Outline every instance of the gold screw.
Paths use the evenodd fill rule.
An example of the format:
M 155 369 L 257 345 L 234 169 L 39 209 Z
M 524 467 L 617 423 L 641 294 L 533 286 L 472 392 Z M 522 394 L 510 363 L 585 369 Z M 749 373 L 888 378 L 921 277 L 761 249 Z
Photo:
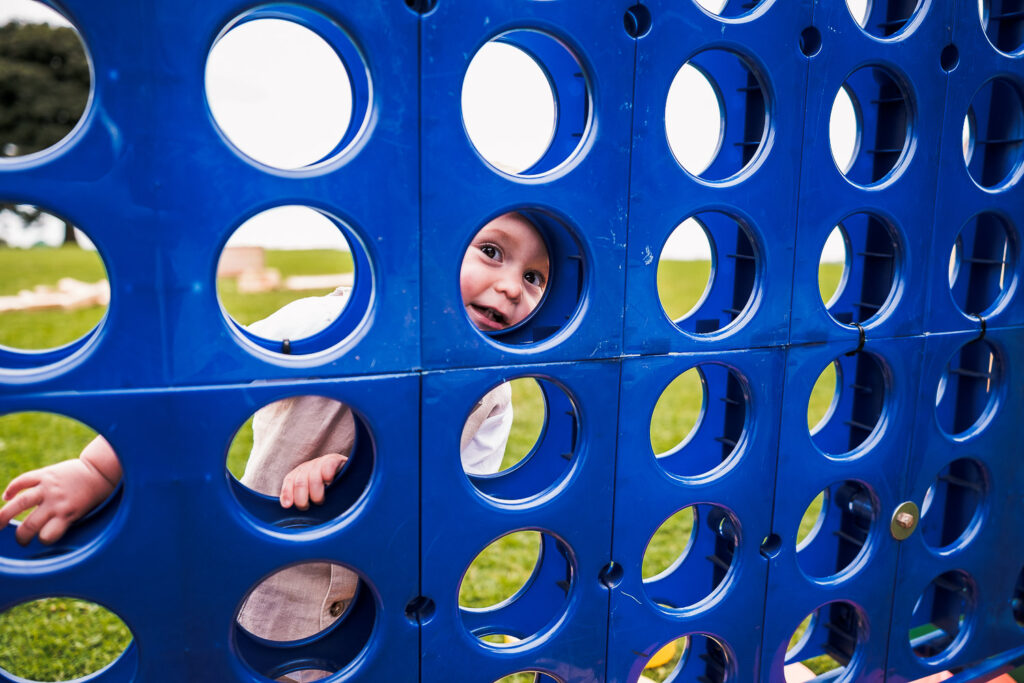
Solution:
M 916 504 L 911 501 L 905 501 L 898 506 L 890 520 L 890 532 L 893 538 L 899 541 L 905 540 L 915 531 L 919 521 L 919 510 Z

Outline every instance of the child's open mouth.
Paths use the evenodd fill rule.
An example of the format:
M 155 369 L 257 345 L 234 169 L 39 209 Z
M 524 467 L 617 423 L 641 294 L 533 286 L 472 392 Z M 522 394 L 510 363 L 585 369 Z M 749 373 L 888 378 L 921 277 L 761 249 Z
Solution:
M 478 314 L 477 318 L 483 318 L 482 322 L 488 327 L 492 329 L 502 329 L 508 326 L 508 320 L 505 315 L 493 308 L 474 304 L 470 304 L 471 310 Z M 488 326 L 486 323 L 490 323 Z

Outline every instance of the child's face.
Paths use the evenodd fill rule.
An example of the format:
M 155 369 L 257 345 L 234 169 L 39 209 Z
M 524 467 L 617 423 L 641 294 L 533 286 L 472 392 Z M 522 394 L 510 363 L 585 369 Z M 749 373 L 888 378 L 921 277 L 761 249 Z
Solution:
M 502 330 L 519 322 L 529 315 L 539 302 L 547 284 L 549 272 L 549 259 L 546 246 L 534 227 L 522 217 L 515 214 L 505 214 L 489 222 L 477 233 L 465 255 L 460 272 L 460 287 L 464 304 L 471 321 L 481 330 L 490 331 Z

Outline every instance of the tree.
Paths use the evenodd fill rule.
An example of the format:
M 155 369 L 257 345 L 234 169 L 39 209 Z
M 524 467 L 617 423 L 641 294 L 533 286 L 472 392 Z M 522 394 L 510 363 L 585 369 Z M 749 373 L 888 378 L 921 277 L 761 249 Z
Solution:
M 90 85 L 90 70 L 87 57 L 77 33 L 71 28 L 13 22 L 0 26 L 0 151 L 5 156 L 24 155 L 47 148 L 65 137 L 75 126 L 82 115 L 88 100 Z M 41 213 L 37 211 L 25 211 L 10 203 L 0 203 L 0 210 L 14 211 L 27 226 L 36 221 Z M 65 223 L 65 243 L 75 243 L 73 227 Z

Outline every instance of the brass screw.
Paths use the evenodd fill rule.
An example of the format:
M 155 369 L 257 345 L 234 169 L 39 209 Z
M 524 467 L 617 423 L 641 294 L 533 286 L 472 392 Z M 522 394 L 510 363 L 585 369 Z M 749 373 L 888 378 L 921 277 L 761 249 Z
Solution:
M 915 531 L 919 521 L 919 510 L 916 504 L 912 501 L 905 501 L 899 505 L 894 512 L 890 522 L 890 532 L 893 538 L 899 541 L 905 540 Z
M 896 522 L 899 527 L 906 529 L 910 529 L 914 524 L 914 516 L 908 512 L 899 512 L 896 516 Z

